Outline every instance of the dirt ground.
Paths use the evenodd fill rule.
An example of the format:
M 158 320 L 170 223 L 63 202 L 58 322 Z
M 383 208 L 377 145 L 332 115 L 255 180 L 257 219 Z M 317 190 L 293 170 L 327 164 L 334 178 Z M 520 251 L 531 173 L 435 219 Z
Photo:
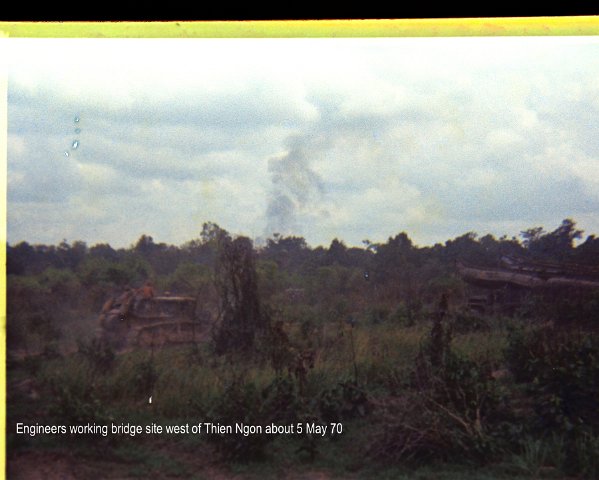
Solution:
M 7 480 L 81 480 L 112 479 L 126 480 L 143 478 L 138 474 L 130 473 L 131 464 L 120 462 L 87 459 L 83 460 L 65 452 L 47 452 L 25 451 L 12 454 L 8 456 Z M 179 454 L 177 460 L 184 461 L 193 473 L 191 477 L 185 475 L 184 478 L 220 480 L 247 480 L 261 478 L 258 474 L 239 474 L 228 471 L 226 466 L 213 464 L 203 455 L 185 455 L 185 459 Z M 292 480 L 328 480 L 332 478 L 327 472 L 317 471 L 310 471 L 298 473 L 281 471 L 277 474 L 277 478 L 284 478 Z M 179 476 L 166 475 L 157 472 L 150 477 L 154 479 L 162 479 L 183 478 Z

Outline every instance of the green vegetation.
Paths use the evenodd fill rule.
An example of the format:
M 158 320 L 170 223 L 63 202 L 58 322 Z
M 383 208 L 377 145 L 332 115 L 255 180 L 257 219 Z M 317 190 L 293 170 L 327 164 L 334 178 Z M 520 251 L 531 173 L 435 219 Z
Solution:
M 454 273 L 456 259 L 494 267 L 506 253 L 532 259 L 575 262 L 595 266 L 599 261 L 599 241 L 592 236 L 575 248 L 574 241 L 582 234 L 567 220 L 549 234 L 538 228 L 523 232 L 523 241 L 468 234 L 434 247 L 417 248 L 404 232 L 378 246 L 365 241 L 365 248 L 348 248 L 336 239 L 329 248 L 309 248 L 302 238 L 275 236 L 258 250 L 244 237 L 234 238 L 214 224 L 206 224 L 199 238 L 179 247 L 157 244 L 145 235 L 130 249 L 113 250 L 110 246 L 61 243 L 58 247 L 19 245 L 8 247 L 8 442 L 9 452 L 72 450 L 88 462 L 112 462 L 121 477 L 210 477 L 215 467 L 221 474 L 255 478 L 293 477 L 289 472 L 319 472 L 330 478 L 598 478 L 599 469 L 599 351 L 597 295 L 587 291 L 541 292 L 524 296 L 518 309 L 508 312 L 495 309 L 481 313 L 466 308 L 471 289 Z M 212 328 L 212 336 L 192 344 L 117 353 L 95 336 L 96 317 L 105 299 L 126 286 L 138 287 L 150 277 L 160 291 L 197 297 L 197 317 Z M 16 422 L 64 425 L 119 423 L 172 425 L 203 422 L 256 425 L 343 424 L 339 435 L 232 435 L 33 437 L 14 434 Z

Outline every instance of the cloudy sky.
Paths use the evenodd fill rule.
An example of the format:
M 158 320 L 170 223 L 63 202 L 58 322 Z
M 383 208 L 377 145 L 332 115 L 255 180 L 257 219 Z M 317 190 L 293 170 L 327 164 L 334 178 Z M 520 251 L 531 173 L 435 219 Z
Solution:
M 599 232 L 599 37 L 384 39 L 9 39 L 0 45 L 8 65 L 8 241 L 38 243 L 83 240 L 92 245 L 101 241 L 125 248 L 147 233 L 158 242 L 180 244 L 198 236 L 203 222 L 212 221 L 234 233 L 261 239 L 276 233 L 303 235 L 311 246 L 328 245 L 335 236 L 354 246 L 367 238 L 376 242 L 405 230 L 419 246 L 441 242 L 469 231 L 511 236 L 536 225 L 552 231 L 568 216 L 589 234 Z

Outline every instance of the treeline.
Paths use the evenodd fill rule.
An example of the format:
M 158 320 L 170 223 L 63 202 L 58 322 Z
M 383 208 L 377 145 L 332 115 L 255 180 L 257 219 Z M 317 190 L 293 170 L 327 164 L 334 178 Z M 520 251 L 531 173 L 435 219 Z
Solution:
M 384 243 L 373 243 L 364 239 L 364 247 L 347 247 L 342 240 L 334 239 L 328 247 L 311 248 L 303 237 L 275 235 L 267 240 L 264 246 L 254 249 L 258 261 L 265 273 L 275 269 L 290 275 L 308 275 L 321 268 L 334 266 L 360 269 L 374 282 L 384 283 L 403 275 L 410 269 L 445 271 L 453 267 L 457 260 L 483 266 L 497 266 L 502 256 L 512 255 L 535 260 L 578 263 L 589 265 L 599 264 L 599 239 L 592 234 L 576 247 L 575 242 L 581 239 L 583 232 L 577 229 L 574 221 L 566 218 L 556 230 L 548 232 L 541 227 L 532 228 L 520 233 L 519 237 L 495 237 L 489 234 L 479 238 L 476 233 L 470 232 L 441 244 L 430 247 L 416 247 L 405 231 L 389 239 Z M 228 233 L 216 224 L 208 222 L 204 224 L 199 237 L 179 246 L 157 243 L 149 235 L 142 235 L 136 243 L 128 248 L 115 249 L 104 242 L 89 247 L 84 241 L 74 241 L 71 245 L 65 240 L 58 245 L 32 245 L 25 241 L 7 247 L 7 275 L 38 275 L 49 269 L 71 270 L 84 285 L 103 282 L 121 286 L 149 277 L 187 276 L 191 274 L 190 266 L 212 268 L 217 255 L 216 238 L 220 232 Z
M 577 229 L 574 221 L 566 218 L 556 230 L 548 232 L 538 227 L 521 232 L 519 237 L 478 236 L 472 232 L 430 247 L 418 247 L 404 231 L 382 243 L 365 242 L 363 247 L 349 247 L 337 238 L 327 247 L 310 247 L 303 237 L 275 235 L 257 249 L 248 239 L 254 260 L 260 301 L 271 309 L 275 318 L 288 322 L 319 323 L 338 320 L 351 316 L 375 322 L 391 318 L 400 319 L 410 324 L 422 317 L 425 306 L 435 304 L 442 293 L 449 294 L 454 302 L 463 299 L 465 287 L 454 266 L 458 260 L 481 266 L 499 265 L 502 256 L 509 255 L 538 260 L 580 263 L 588 265 L 599 265 L 599 238 L 591 236 L 577 246 L 583 232 Z M 109 244 L 97 244 L 90 247 L 83 241 L 63 242 L 58 245 L 32 245 L 26 242 L 7 246 L 8 306 L 10 340 L 14 343 L 36 331 L 47 340 L 58 334 L 67 319 L 97 313 L 105 299 L 127 286 L 138 287 L 151 278 L 159 291 L 197 296 L 215 318 L 220 307 L 215 270 L 219 255 L 219 237 L 231 235 L 214 223 L 204 223 L 199 237 L 179 246 L 157 243 L 149 235 L 142 235 L 136 243 L 128 248 L 113 249 Z

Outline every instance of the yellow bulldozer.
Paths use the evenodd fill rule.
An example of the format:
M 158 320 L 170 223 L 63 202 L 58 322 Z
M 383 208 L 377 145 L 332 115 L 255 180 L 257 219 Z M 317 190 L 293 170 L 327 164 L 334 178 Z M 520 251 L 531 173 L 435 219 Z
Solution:
M 105 304 L 99 319 L 99 338 L 117 351 L 121 351 L 139 347 L 161 347 L 167 345 L 196 342 L 201 341 L 205 333 L 203 328 L 204 324 L 196 313 L 196 298 L 184 296 L 158 296 L 150 298 L 137 298 L 127 292 L 118 299 L 110 300 Z

